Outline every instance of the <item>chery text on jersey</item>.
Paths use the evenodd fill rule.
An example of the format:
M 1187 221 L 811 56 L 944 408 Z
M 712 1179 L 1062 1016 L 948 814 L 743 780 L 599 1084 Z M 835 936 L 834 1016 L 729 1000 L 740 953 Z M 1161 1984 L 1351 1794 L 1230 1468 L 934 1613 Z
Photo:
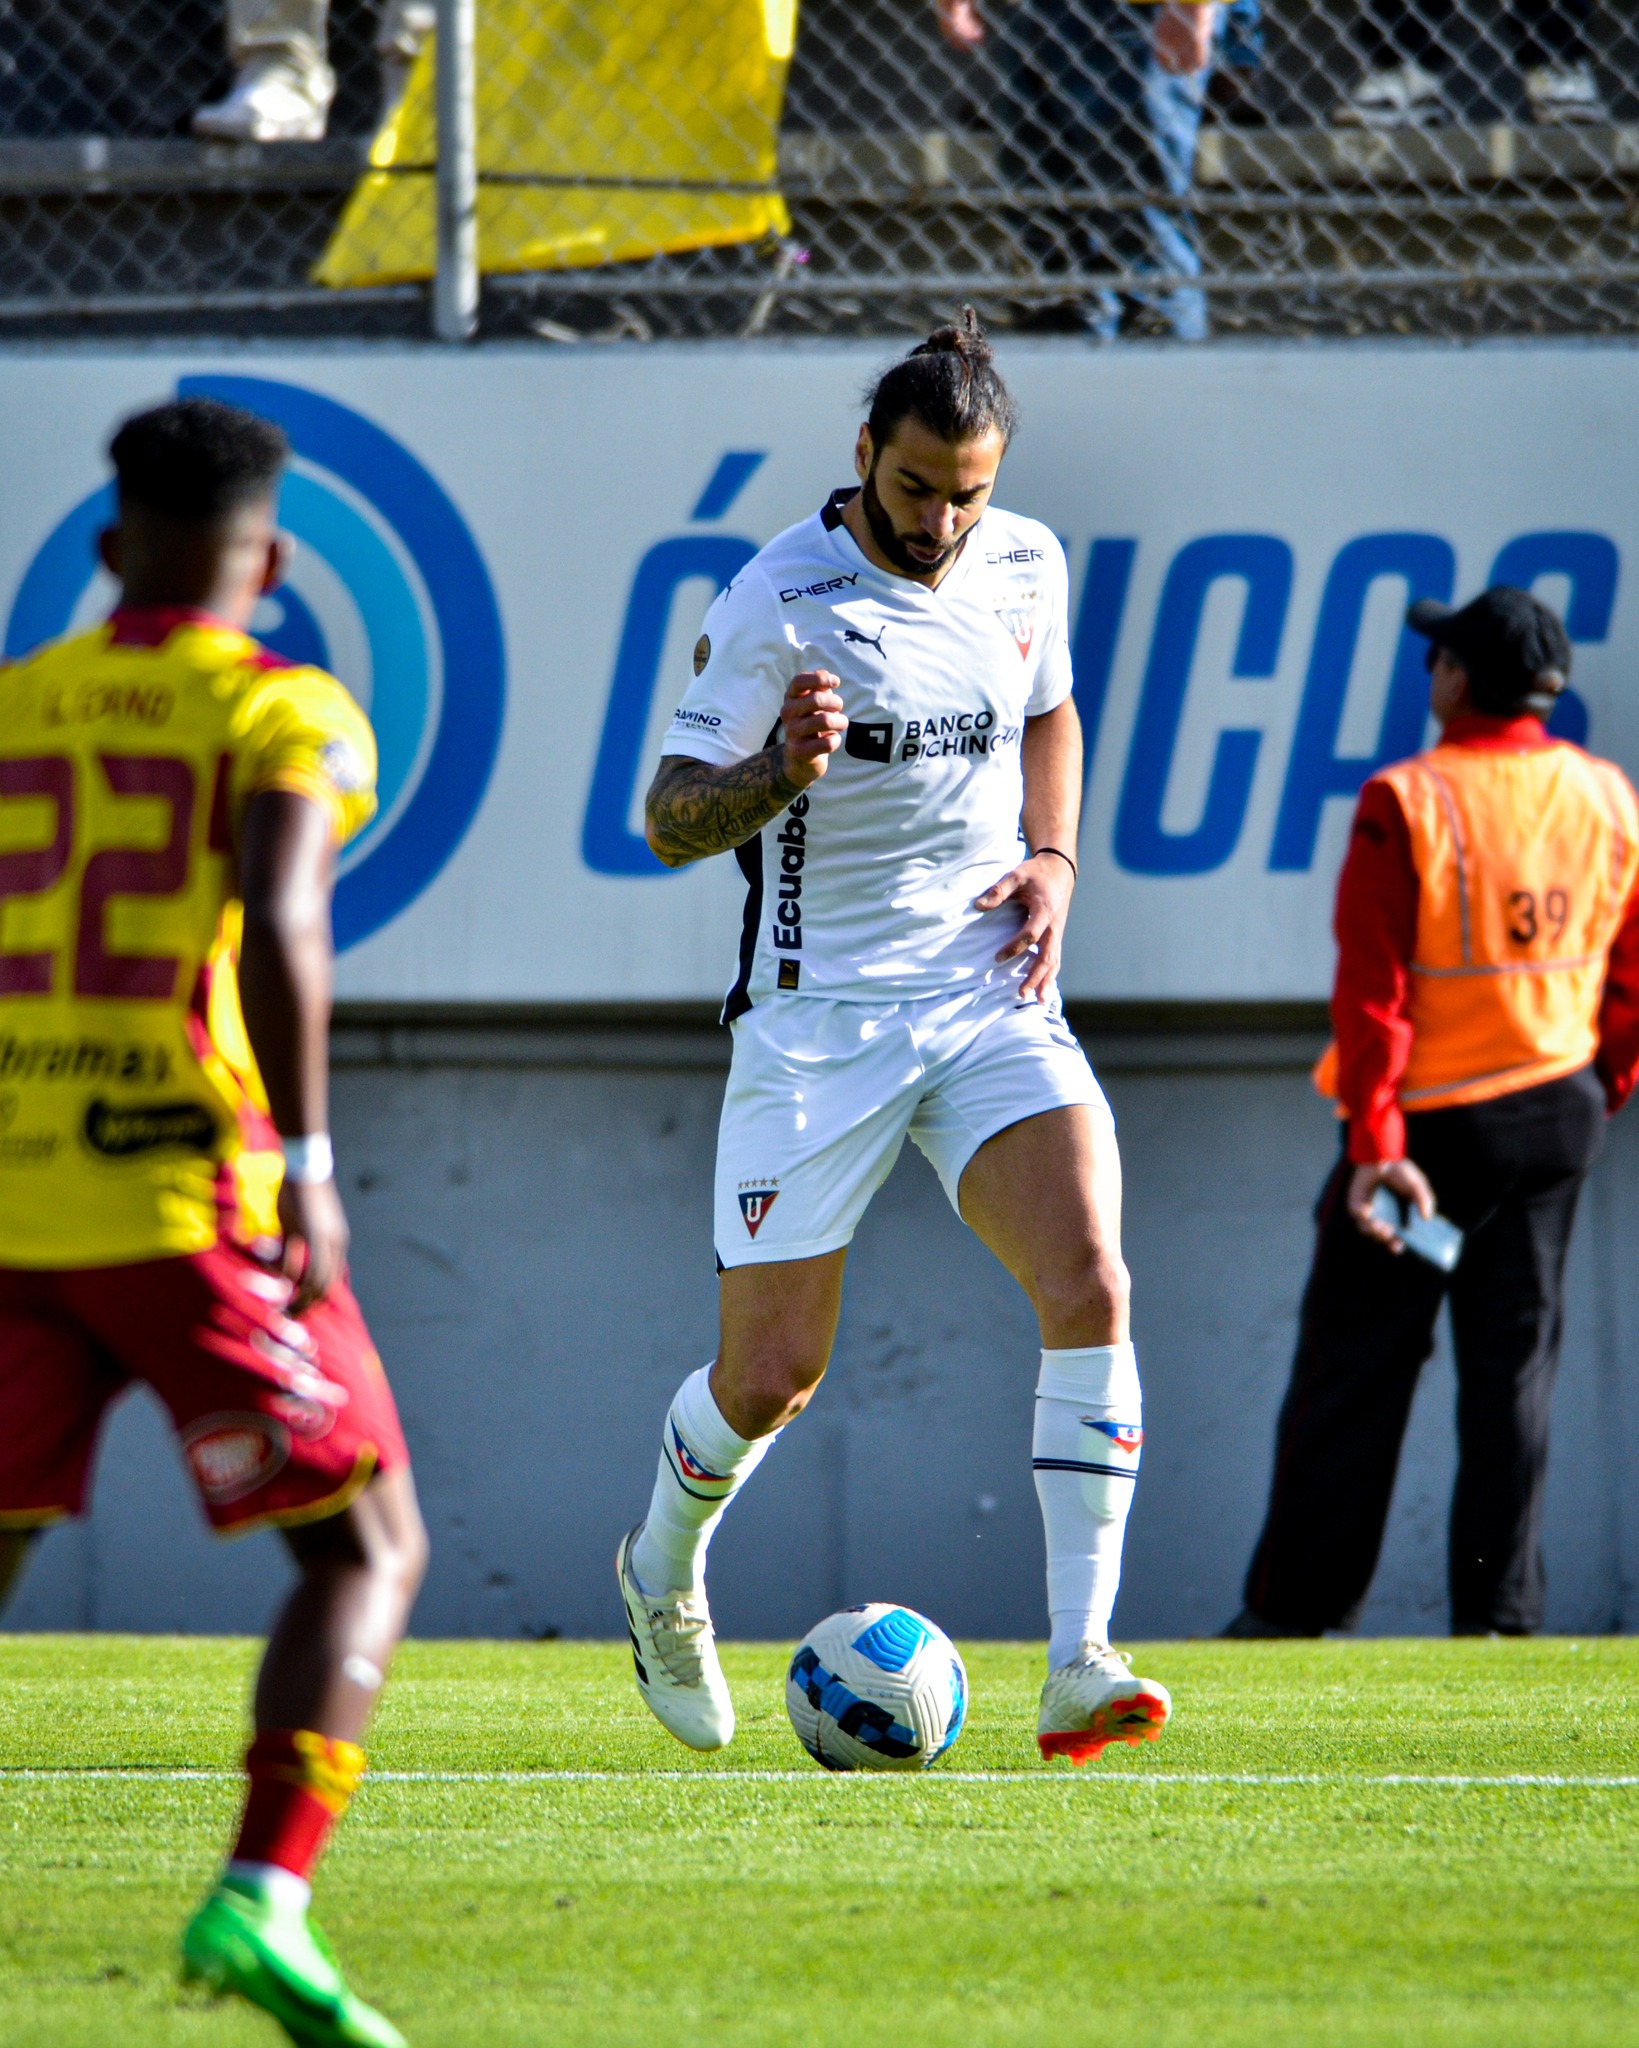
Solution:
M 837 500 L 767 545 L 711 606 L 695 655 L 696 673 L 664 741 L 664 752 L 729 766 L 768 745 L 788 683 L 799 673 L 822 668 L 838 676 L 849 728 L 826 773 L 737 855 L 749 885 L 740 977 L 727 1005 L 730 1017 L 779 989 L 877 1002 L 946 992 L 984 978 L 1018 921 L 1015 906 L 980 914 L 972 901 L 1020 859 L 1023 788 L 1020 748 L 1026 719 L 1053 711 L 1071 692 L 1065 555 L 1040 523 L 990 507 L 970 531 L 960 554 L 936 590 L 870 565 L 843 524 Z
M 243 1237 L 271 1230 L 280 1162 L 239 1008 L 234 966 L 239 924 L 235 848 L 246 802 L 262 790 L 294 790 L 326 808 L 339 841 L 357 831 L 374 811 L 375 747 L 369 723 L 339 681 L 268 654 L 242 633 L 199 614 L 136 611 L 0 669 L 0 1265 L 75 1269 L 206 1250 L 223 1226 Z

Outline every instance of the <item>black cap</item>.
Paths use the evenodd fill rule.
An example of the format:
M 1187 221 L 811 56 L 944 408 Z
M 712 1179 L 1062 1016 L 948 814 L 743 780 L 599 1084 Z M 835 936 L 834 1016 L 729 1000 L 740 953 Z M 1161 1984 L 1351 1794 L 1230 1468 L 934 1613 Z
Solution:
M 1527 591 L 1499 584 L 1458 609 L 1427 598 L 1412 605 L 1406 615 L 1406 625 L 1452 655 L 1467 670 L 1471 696 L 1477 709 L 1497 716 L 1525 711 L 1546 715 L 1569 679 L 1572 646 L 1557 614 Z

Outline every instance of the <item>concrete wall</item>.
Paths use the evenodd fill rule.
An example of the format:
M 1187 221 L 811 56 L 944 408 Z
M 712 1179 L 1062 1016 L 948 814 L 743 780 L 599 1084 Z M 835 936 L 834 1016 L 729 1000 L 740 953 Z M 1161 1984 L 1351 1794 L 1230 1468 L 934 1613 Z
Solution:
M 435 1561 L 415 1622 L 424 1635 L 616 1635 L 621 1623 L 609 1565 L 616 1539 L 645 1505 L 664 1406 L 678 1379 L 712 1353 L 715 1303 L 708 1189 L 727 1035 L 684 1023 L 637 1028 L 350 1026 L 339 1031 L 335 1125 L 355 1234 L 355 1281 L 397 1387 L 434 1539 Z M 922 1159 L 909 1148 L 856 1239 L 836 1360 L 826 1385 L 729 1517 L 714 1553 L 713 1604 L 725 1634 L 794 1637 L 829 1608 L 872 1597 L 905 1600 L 969 1636 L 1042 1634 L 1041 1541 L 1027 1455 L 1037 1347 L 1031 1318 L 1007 1277 L 954 1219 Z M 1336 1142 L 1305 1075 L 1319 1038 L 1306 1028 L 1111 1033 L 1107 1017 L 1083 1028 L 1120 1120 L 1148 1442 L 1116 1628 L 1126 1638 L 1211 1632 L 1231 1613 L 1259 1516 L 1309 1237 L 1309 1209 Z M 1639 1462 L 1639 1291 L 1632 1278 L 1639 1116 L 1617 1124 L 1578 1230 L 1549 1507 L 1550 1626 L 1589 1633 L 1639 1623 L 1639 1533 L 1624 1503 Z M 121 1406 L 108 1432 L 90 1521 L 49 1533 L 7 1621 L 12 1628 L 261 1629 L 286 1577 L 276 1538 L 219 1546 L 204 1533 L 158 1410 L 140 1393 Z M 1443 1628 L 1443 1526 L 1453 1458 L 1451 1371 L 1442 1347 L 1421 1388 L 1367 1628 L 1380 1633 Z

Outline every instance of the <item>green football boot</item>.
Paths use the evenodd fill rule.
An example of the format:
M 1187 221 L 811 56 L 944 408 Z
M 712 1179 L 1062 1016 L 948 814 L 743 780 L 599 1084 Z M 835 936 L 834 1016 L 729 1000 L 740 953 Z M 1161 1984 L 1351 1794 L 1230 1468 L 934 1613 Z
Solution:
M 238 1994 L 276 2019 L 299 2048 L 408 2048 L 402 2033 L 349 1990 L 323 1934 L 302 1914 L 274 1904 L 224 1879 L 191 1921 L 182 1940 L 183 1982 L 203 1984 L 218 1995 Z

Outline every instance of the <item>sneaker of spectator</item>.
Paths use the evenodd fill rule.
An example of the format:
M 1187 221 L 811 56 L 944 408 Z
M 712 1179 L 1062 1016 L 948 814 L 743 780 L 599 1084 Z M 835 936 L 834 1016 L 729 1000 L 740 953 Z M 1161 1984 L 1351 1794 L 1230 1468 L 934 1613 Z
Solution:
M 1544 64 L 1526 71 L 1523 80 L 1533 123 L 1540 126 L 1606 124 L 1611 118 L 1589 65 L 1580 63 Z
M 1396 66 L 1366 73 L 1333 112 L 1333 124 L 1384 130 L 1410 126 L 1423 127 L 1441 124 L 1448 118 L 1441 79 L 1410 59 Z
M 239 71 L 232 89 L 222 100 L 200 108 L 192 118 L 193 133 L 207 139 L 264 143 L 318 141 L 324 138 L 329 111 L 335 92 L 335 77 L 327 63 L 300 65 L 282 54 L 254 58 Z

